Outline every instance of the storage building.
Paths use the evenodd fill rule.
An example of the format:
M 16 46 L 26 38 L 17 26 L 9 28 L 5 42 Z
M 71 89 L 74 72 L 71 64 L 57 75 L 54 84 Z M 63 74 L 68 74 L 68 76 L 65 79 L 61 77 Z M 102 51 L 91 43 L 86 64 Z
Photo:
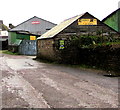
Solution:
M 37 38 L 37 57 L 51 60 L 56 61 L 60 61 L 60 60 L 64 62 L 66 60 L 69 62 L 75 61 L 79 60 L 79 56 L 80 52 L 79 49 L 82 48 L 91 48 L 97 45 L 100 45 L 105 42 L 112 42 L 119 38 L 119 33 L 99 20 L 95 17 L 87 12 L 86 13 L 67 19 L 47 32 L 41 36 Z M 78 45 L 77 44 L 77 43 L 76 41 L 82 42 Z M 76 40 L 76 39 L 80 39 L 81 40 Z M 78 48 L 77 50 L 75 49 Z M 78 47 L 75 47 L 76 46 Z
M 13 52 L 17 52 L 21 54 L 28 55 L 36 55 L 36 41 L 37 37 L 43 34 L 55 26 L 56 24 L 53 23 L 37 17 L 35 16 L 32 18 L 31 18 L 28 20 L 18 25 L 14 28 L 9 30 L 9 35 L 8 33 L 9 39 L 9 50 Z

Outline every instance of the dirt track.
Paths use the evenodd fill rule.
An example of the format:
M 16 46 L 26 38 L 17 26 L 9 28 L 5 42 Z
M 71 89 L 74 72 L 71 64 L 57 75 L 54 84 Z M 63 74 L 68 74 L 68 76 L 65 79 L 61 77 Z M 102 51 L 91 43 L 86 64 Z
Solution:
M 38 62 L 34 60 L 33 61 L 31 57 L 23 56 L 17 56 L 7 55 L 3 54 L 0 58 L 1 63 L 0 64 L 2 71 L 2 107 L 5 108 L 13 108 L 17 107 L 22 108 L 26 107 L 29 108 L 52 108 L 50 107 L 57 108 L 72 108 L 70 107 L 77 108 L 117 108 L 118 106 L 118 78 L 114 78 L 106 77 L 102 75 L 98 74 L 98 71 L 93 71 L 75 68 L 68 67 L 52 64 L 48 64 L 40 62 Z

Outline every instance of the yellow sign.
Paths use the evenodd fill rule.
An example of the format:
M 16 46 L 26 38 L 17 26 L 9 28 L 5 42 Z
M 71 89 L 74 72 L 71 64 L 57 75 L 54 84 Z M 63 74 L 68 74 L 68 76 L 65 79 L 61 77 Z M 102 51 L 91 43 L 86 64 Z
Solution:
M 97 25 L 97 19 L 78 19 L 78 25 Z
M 30 36 L 30 40 L 36 40 L 36 36 Z

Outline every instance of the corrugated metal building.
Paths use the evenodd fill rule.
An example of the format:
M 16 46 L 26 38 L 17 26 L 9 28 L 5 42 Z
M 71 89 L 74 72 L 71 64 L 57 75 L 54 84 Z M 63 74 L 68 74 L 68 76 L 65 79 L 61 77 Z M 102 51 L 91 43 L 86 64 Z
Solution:
M 119 8 L 113 12 L 105 18 L 101 21 L 103 22 L 115 30 L 119 32 L 120 32 L 120 8 Z
M 31 18 L 24 22 L 18 25 L 14 28 L 9 30 L 9 35 L 8 33 L 9 39 L 9 50 L 11 50 L 13 52 L 19 52 L 20 54 L 31 55 L 36 55 L 36 38 L 49 30 L 55 26 L 56 24 L 50 22 L 43 19 L 39 18 L 35 16 L 32 18 Z
M 91 44 L 87 44 L 84 42 L 85 44 L 82 44 L 80 48 L 86 48 L 89 46 L 93 47 L 98 44 L 102 44 L 104 42 L 112 41 L 118 38 L 119 38 L 119 36 L 118 32 L 113 29 L 102 22 L 87 12 L 83 14 L 73 17 L 62 22 L 58 25 L 53 28 L 49 31 L 42 35 L 41 37 L 37 38 L 37 57 L 39 58 L 43 58 L 53 60 L 66 60 L 70 61 L 75 59 L 75 57 L 77 61 L 79 57 L 79 56 L 74 48 L 75 43 L 72 47 L 69 46 L 72 40 L 70 40 L 74 37 L 80 39 L 78 38 L 83 38 L 84 41 L 90 39 L 94 38 L 94 40 L 92 40 Z M 76 57 L 77 55 L 78 57 Z M 74 42 L 74 39 L 73 40 Z M 62 54 L 63 53 L 65 54 Z M 70 57 L 71 56 L 73 57 Z

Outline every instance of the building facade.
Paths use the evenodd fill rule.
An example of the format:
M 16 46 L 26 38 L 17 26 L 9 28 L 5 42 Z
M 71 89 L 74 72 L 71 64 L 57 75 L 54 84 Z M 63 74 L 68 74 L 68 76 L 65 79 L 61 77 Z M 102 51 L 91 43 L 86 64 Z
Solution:
M 4 49 L 8 49 L 8 30 L 7 26 L 4 25 L 2 20 L 0 20 L 0 50 Z
M 50 22 L 43 19 L 39 18 L 35 16 L 32 18 L 31 18 L 28 20 L 18 25 L 12 29 L 9 30 L 9 50 L 11 50 L 13 52 L 19 52 L 20 54 L 31 55 L 36 55 L 36 41 L 37 37 L 41 35 L 49 30 L 55 26 L 56 24 Z M 24 47 L 29 47 L 27 48 Z
M 39 58 L 43 58 L 53 60 L 61 60 L 65 59 L 71 61 L 69 60 L 73 60 L 76 56 L 80 57 L 79 56 L 77 53 L 79 49 L 84 48 L 92 48 L 95 46 L 100 45 L 104 43 L 107 43 L 116 41 L 116 39 L 119 39 L 119 33 L 99 20 L 87 12 L 83 14 L 78 16 L 73 17 L 64 21 L 47 32 L 37 39 L 37 57 Z M 78 60 L 77 58 L 76 60 Z

